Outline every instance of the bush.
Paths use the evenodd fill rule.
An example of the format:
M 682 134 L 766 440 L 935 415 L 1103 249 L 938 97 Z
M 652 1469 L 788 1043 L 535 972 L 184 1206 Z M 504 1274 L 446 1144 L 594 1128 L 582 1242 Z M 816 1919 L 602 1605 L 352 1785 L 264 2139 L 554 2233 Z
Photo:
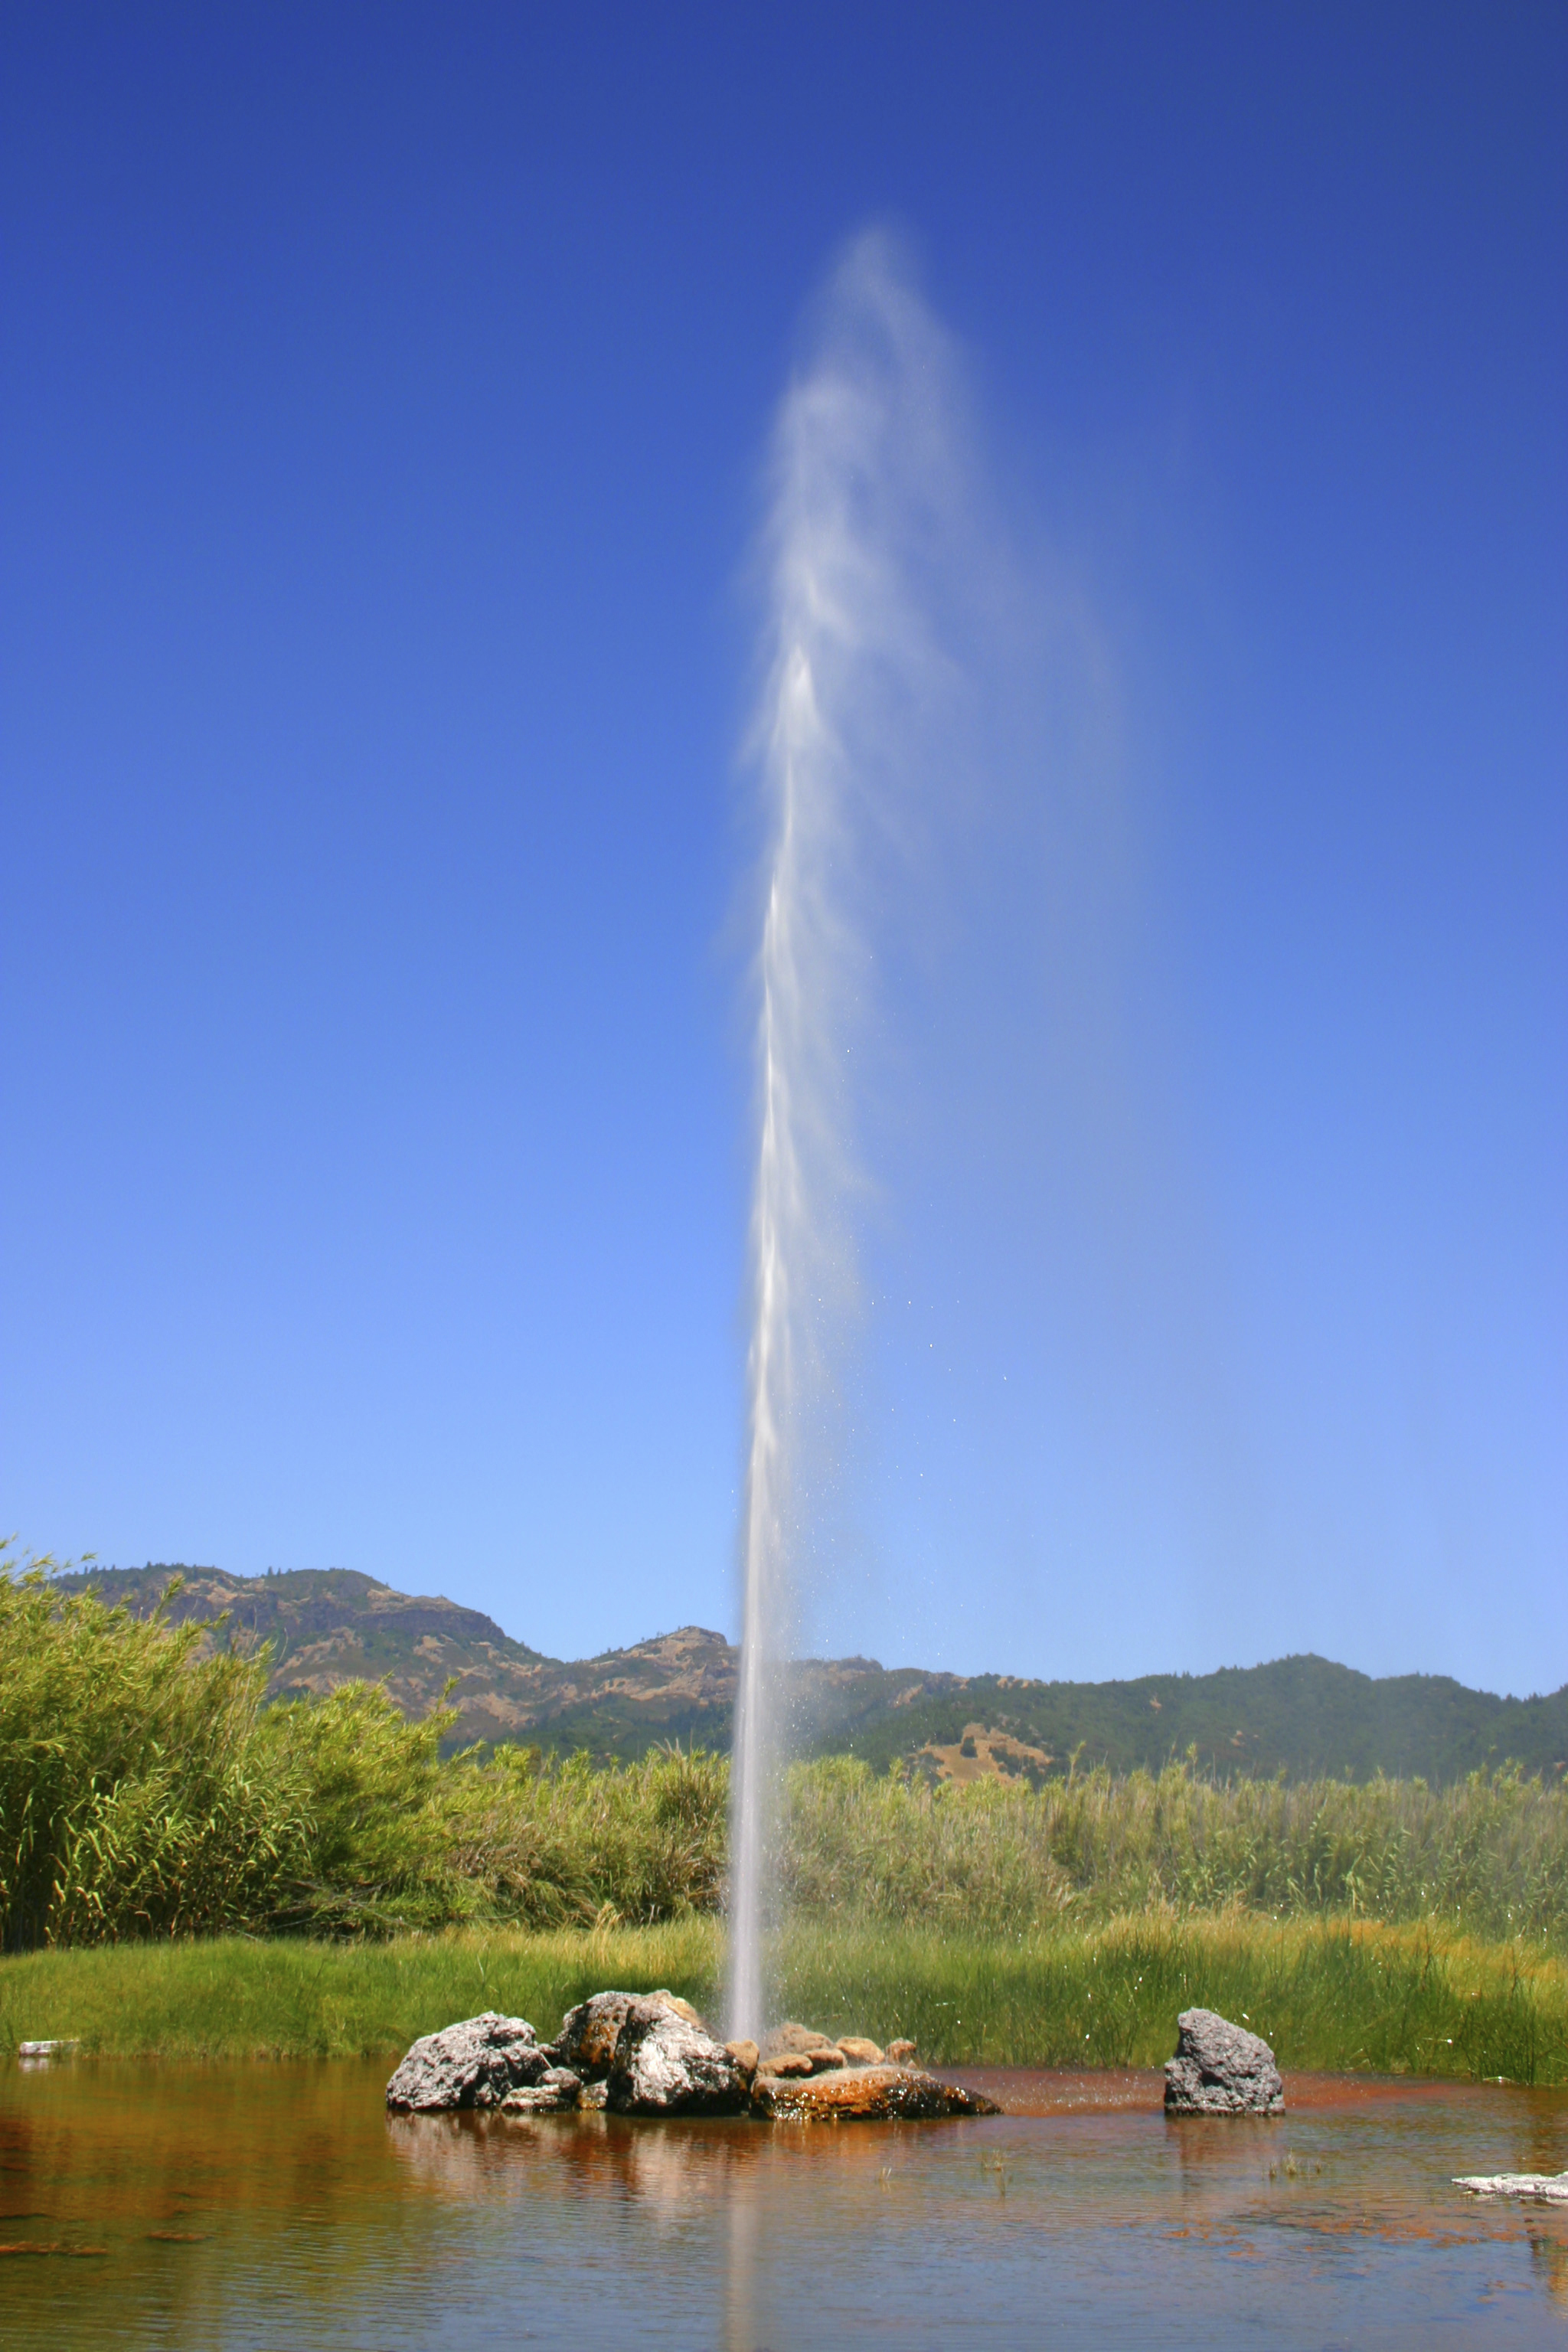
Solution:
M 257 1738 L 264 1676 L 261 1664 L 224 1653 L 196 1657 L 205 1628 L 137 1620 L 87 1595 L 61 1600 L 41 1562 L 21 1575 L 0 1571 L 0 1948 L 207 1932 L 259 1923 L 305 1862 L 310 1832 L 299 1789 L 280 1755 Z
M 221 1622 L 171 1626 L 160 1614 L 142 1621 L 88 1594 L 61 1595 L 43 1560 L 23 1573 L 0 1570 L 0 1949 L 246 1930 L 368 1936 L 490 1919 L 540 1926 L 662 1921 L 719 1907 L 728 1769 L 715 1758 L 661 1751 L 626 1768 L 595 1772 L 584 1759 L 542 1769 L 537 1752 L 502 1748 L 487 1762 L 471 1751 L 443 1764 L 438 1747 L 455 1717 L 445 1708 L 409 1723 L 380 1685 L 348 1682 L 324 1698 L 265 1707 L 266 1656 L 237 1656 L 223 1643 Z

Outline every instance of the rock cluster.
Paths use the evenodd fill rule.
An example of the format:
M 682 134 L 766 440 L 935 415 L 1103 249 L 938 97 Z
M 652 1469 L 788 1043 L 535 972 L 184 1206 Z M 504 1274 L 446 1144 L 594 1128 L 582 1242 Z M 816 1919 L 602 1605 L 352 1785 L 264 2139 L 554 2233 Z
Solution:
M 752 2115 L 772 2119 L 917 2118 L 997 2112 L 990 2101 L 915 2068 L 912 2042 L 894 2042 L 886 2053 L 866 2037 L 832 2038 L 793 2022 L 774 2029 L 763 2042 L 715 2041 L 689 2004 L 665 1990 L 644 1995 L 606 1990 L 568 2011 L 554 2043 L 541 2045 L 530 2023 L 489 2012 L 416 2042 L 388 2083 L 387 2105 L 401 2112 L 486 2107 L 518 2115 L 600 2106 L 626 2116 Z
M 1283 2085 L 1271 2048 L 1260 2038 L 1208 2010 L 1190 2009 L 1178 2015 L 1178 2052 L 1166 2064 L 1164 2103 L 1167 2113 L 1194 2115 L 1283 2114 Z

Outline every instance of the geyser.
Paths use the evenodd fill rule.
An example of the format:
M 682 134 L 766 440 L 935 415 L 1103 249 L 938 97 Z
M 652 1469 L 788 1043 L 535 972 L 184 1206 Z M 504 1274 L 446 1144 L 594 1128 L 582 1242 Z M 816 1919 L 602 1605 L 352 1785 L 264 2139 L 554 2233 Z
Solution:
M 901 753 L 952 667 L 939 651 L 919 586 L 952 478 L 946 343 L 884 237 L 873 232 L 851 247 L 829 284 L 810 359 L 784 399 L 776 428 L 764 550 L 767 598 L 763 688 L 752 746 L 763 803 L 766 842 L 755 979 L 756 1159 L 752 1211 L 748 1451 L 742 1529 L 743 1625 L 733 1762 L 728 2031 L 760 2040 L 767 2020 L 764 1954 L 786 1734 L 783 1670 L 796 1631 L 804 1563 L 819 1540 L 823 1486 L 836 1458 L 840 1343 L 854 1309 L 855 1271 L 847 1211 L 856 1182 L 848 1067 L 873 1001 L 869 954 L 859 917 L 867 864 L 896 862 L 906 822 Z

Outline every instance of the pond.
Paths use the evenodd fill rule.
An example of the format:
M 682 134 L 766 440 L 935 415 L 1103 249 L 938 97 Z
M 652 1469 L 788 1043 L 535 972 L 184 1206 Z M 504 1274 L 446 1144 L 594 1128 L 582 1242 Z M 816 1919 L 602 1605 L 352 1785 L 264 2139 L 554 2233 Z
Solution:
M 80 2063 L 5 2070 L 0 2087 L 0 2337 L 40 2346 L 420 2347 L 494 2344 L 658 2345 L 741 2352 L 863 2346 L 1211 2346 L 1255 2338 L 1274 2347 L 1561 2346 L 1568 2330 L 1568 2209 L 1481 2206 L 1450 2186 L 1453 2173 L 1568 2168 L 1568 2092 L 1286 2076 L 1289 2113 L 1281 2121 L 1164 2120 L 1159 2075 L 964 2071 L 1005 2106 L 998 2117 L 949 2124 L 783 2127 L 742 2121 L 640 2124 L 607 2116 L 387 2118 L 384 2063 L 201 2067 Z

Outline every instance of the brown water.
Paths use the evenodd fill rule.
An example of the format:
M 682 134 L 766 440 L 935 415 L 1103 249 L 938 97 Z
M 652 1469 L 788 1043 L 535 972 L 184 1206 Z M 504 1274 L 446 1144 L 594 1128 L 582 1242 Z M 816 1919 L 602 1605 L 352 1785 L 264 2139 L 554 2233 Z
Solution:
M 1568 2168 L 1568 2093 L 1288 2077 L 1284 2120 L 1165 2122 L 1157 2075 L 966 2072 L 1007 2109 L 991 2120 L 897 2126 L 773 2127 L 745 2123 L 635 2124 L 612 2118 L 386 2118 L 382 2063 L 161 2068 L 121 2063 L 0 2073 L 0 2336 L 6 2345 L 232 2347 L 666 2345 L 746 2352 L 872 2345 L 1343 2347 L 1556 2346 L 1568 2341 L 1568 2210 L 1479 2205 L 1448 2185 L 1452 2173 Z

